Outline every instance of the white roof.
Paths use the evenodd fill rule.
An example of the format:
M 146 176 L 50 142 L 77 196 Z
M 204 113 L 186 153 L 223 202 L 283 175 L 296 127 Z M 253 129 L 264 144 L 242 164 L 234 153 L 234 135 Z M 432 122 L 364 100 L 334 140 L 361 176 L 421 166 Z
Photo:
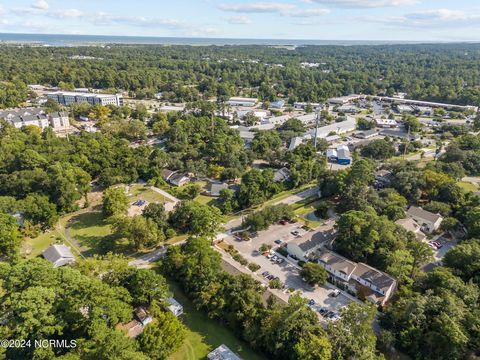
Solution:
M 59 260 L 63 259 L 68 260 L 75 260 L 75 258 L 73 254 L 70 249 L 66 245 L 62 244 L 54 244 L 45 250 L 42 254 L 45 259 L 53 263 L 55 263 Z

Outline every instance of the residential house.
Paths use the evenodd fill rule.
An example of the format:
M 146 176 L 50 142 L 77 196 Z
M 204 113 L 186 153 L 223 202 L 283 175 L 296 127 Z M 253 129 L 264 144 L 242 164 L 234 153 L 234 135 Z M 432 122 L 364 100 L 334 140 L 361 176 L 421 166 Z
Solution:
M 420 207 L 412 206 L 407 210 L 407 215 L 416 221 L 421 226 L 422 230 L 428 233 L 431 233 L 439 229 L 442 222 L 443 218 L 440 214 L 436 214 L 425 210 Z
M 186 175 L 182 174 L 177 171 L 173 171 L 168 169 L 162 169 L 161 174 L 162 178 L 169 183 L 176 186 L 182 186 L 186 184 L 190 181 L 190 178 Z
M 228 184 L 220 182 L 209 182 L 208 186 L 207 184 L 207 189 L 206 194 L 210 196 L 216 197 L 220 196 L 220 194 L 221 190 L 226 189 L 228 189 Z
M 183 314 L 183 307 L 177 300 L 172 297 L 170 298 L 168 298 L 167 301 L 169 305 L 167 308 L 167 309 L 177 317 Z
M 281 182 L 289 180 L 291 176 L 291 172 L 288 168 L 284 167 L 280 169 L 275 171 L 274 176 L 274 181 L 277 182 Z
M 408 231 L 410 231 L 414 233 L 416 237 L 417 240 L 422 241 L 426 239 L 426 235 L 424 234 L 420 225 L 412 218 L 406 218 L 404 219 L 400 219 L 395 222 L 397 225 L 401 226 Z
M 333 228 L 322 228 L 316 231 L 310 231 L 288 242 L 286 248 L 289 254 L 293 257 L 299 260 L 306 261 L 320 248 L 325 245 L 330 245 L 334 237 L 334 232 Z
M 380 134 L 385 136 L 398 138 L 401 139 L 406 139 L 410 141 L 418 140 L 419 136 L 415 134 L 410 134 L 407 132 L 403 130 L 402 130 L 383 129 L 385 130 L 381 130 Z
M 397 286 L 397 281 L 392 277 L 387 274 L 376 269 L 364 263 L 358 263 L 351 277 L 351 279 L 362 285 L 367 287 L 376 293 L 370 295 L 366 298 L 373 303 L 379 305 L 383 305 L 391 298 L 395 291 Z M 358 293 L 358 285 L 350 281 L 350 290 L 354 284 L 355 288 Z
M 44 258 L 52 263 L 54 268 L 64 266 L 75 262 L 75 258 L 73 254 L 70 249 L 66 245 L 62 244 L 54 244 L 47 248 L 42 254 Z
M 186 175 L 178 173 L 177 173 L 173 175 L 172 175 L 169 180 L 170 184 L 171 184 L 178 187 L 183 186 L 190 182 L 190 178 Z
M 327 272 L 331 275 L 332 282 L 342 286 L 357 295 L 362 286 L 369 289 L 366 295 L 369 300 L 375 304 L 380 305 L 384 305 L 391 297 L 396 289 L 397 281 L 389 275 L 378 270 L 364 263 L 356 263 L 341 256 L 332 251 L 322 248 L 315 256 L 318 263 L 324 267 Z
M 117 329 L 124 331 L 129 338 L 135 338 L 142 333 L 146 325 L 153 321 L 153 319 L 146 310 L 144 307 L 139 307 L 134 310 L 134 319 L 127 323 L 123 324 L 117 324 Z
M 226 345 L 222 344 L 207 355 L 208 360 L 243 360 L 239 356 L 229 349 Z
M 346 282 L 349 281 L 357 265 L 356 263 L 349 260 L 333 252 L 326 249 L 322 249 L 319 253 L 317 260 L 325 269 L 329 273 L 333 276 L 341 279 Z
M 391 171 L 386 170 L 382 169 L 375 172 L 375 183 L 377 188 L 382 188 L 389 185 L 392 181 L 393 179 L 393 175 Z

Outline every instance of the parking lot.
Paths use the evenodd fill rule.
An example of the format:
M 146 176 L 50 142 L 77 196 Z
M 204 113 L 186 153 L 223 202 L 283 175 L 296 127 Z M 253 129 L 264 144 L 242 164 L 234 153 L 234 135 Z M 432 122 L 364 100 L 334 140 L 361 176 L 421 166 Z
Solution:
M 316 304 L 312 307 L 316 310 L 322 307 L 331 311 L 337 312 L 344 306 L 352 301 L 351 297 L 347 296 L 342 293 L 336 297 L 329 296 L 335 288 L 329 284 L 313 288 L 303 281 L 299 273 L 300 268 L 276 252 L 275 254 L 279 258 L 285 259 L 280 264 L 270 259 L 258 249 L 264 244 L 271 245 L 274 249 L 279 246 L 274 241 L 281 240 L 285 243 L 294 239 L 296 237 L 290 233 L 293 231 L 297 231 L 301 234 L 306 232 L 297 224 L 292 224 L 288 223 L 285 225 L 273 225 L 267 230 L 259 232 L 257 236 L 248 241 L 240 240 L 232 236 L 225 237 L 224 241 L 229 244 L 234 246 L 249 263 L 255 263 L 259 265 L 260 269 L 256 271 L 257 279 L 266 285 L 271 281 L 261 274 L 266 272 L 278 278 L 284 286 L 284 293 L 287 294 L 290 288 L 301 291 L 307 300 L 313 300 Z

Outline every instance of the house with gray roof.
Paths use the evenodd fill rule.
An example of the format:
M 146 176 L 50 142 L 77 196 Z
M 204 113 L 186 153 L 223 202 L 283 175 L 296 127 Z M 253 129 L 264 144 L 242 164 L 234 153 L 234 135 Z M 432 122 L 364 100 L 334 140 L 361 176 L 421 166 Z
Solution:
M 222 344 L 207 355 L 207 359 L 212 360 L 242 360 L 242 358 L 241 358 L 226 346 L 226 345 Z
M 425 210 L 420 207 L 412 206 L 408 209 L 407 214 L 408 216 L 416 221 L 422 228 L 422 230 L 428 233 L 431 233 L 439 229 L 442 222 L 443 218 L 440 214 L 436 214 Z
M 74 263 L 75 261 L 75 257 L 71 251 L 66 245 L 62 244 L 53 244 L 43 252 L 42 255 L 45 259 L 51 262 L 55 268 Z

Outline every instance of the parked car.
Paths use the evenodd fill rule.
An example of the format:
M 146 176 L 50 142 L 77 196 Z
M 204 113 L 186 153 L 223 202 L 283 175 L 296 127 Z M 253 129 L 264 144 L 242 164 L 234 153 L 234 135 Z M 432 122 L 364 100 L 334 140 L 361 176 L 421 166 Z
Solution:
M 309 306 L 312 306 L 316 304 L 315 300 L 314 299 L 310 299 L 308 303 Z
M 299 231 L 295 230 L 291 232 L 292 235 L 297 236 L 299 235 Z
M 318 311 L 322 316 L 327 313 L 327 309 L 323 308 L 319 308 L 321 309 L 318 309 Z
M 276 262 L 279 264 L 283 263 L 285 260 L 282 258 L 278 258 L 278 260 Z
M 281 239 L 277 239 L 276 241 L 275 239 L 275 243 L 279 245 L 283 244 L 285 242 Z
M 283 219 L 284 220 L 280 220 L 279 223 L 282 225 L 286 225 L 287 223 L 287 221 Z
M 268 271 L 264 271 L 262 274 L 262 276 L 266 277 L 267 276 L 270 274 Z
M 274 255 L 269 259 L 273 262 L 276 262 L 278 260 L 278 256 Z
M 273 280 L 275 277 L 275 276 L 270 274 L 270 275 L 267 276 L 268 281 L 269 280 Z
M 267 254 L 267 258 L 270 259 L 274 256 L 274 254 L 270 252 Z
M 336 297 L 340 295 L 340 290 L 336 289 L 334 290 L 328 294 L 330 295 L 328 296 L 335 297 Z

